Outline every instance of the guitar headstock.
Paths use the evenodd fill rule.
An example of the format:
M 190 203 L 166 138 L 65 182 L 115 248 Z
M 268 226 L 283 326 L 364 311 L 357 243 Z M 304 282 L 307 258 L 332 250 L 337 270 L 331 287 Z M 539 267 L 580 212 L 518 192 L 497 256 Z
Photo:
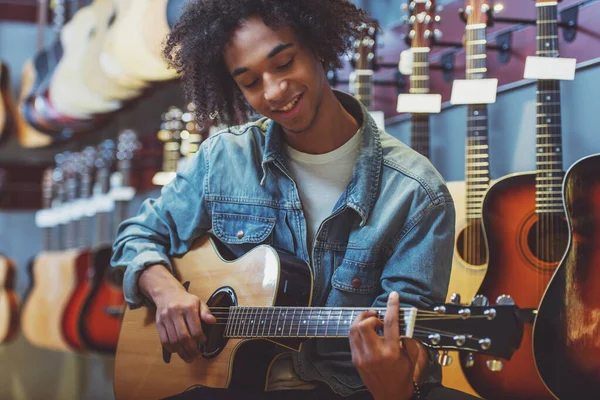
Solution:
M 467 26 L 472 25 L 484 24 L 486 26 L 492 22 L 490 11 L 491 11 L 490 0 L 465 0 L 464 18 L 466 21 Z
M 138 140 L 136 132 L 130 129 L 127 129 L 120 133 L 118 137 L 118 142 L 116 155 L 117 163 L 117 170 L 121 173 L 123 181 L 123 186 L 128 187 L 131 185 L 130 181 L 132 165 L 132 161 L 135 153 L 141 147 L 141 143 Z
M 371 70 L 375 69 L 377 36 L 377 26 L 375 23 L 369 24 L 364 23 L 359 26 L 357 36 L 354 40 L 353 48 L 354 52 L 352 59 L 352 63 L 355 69 L 360 70 Z
M 477 296 L 475 301 L 470 305 L 464 305 L 452 303 L 434 306 L 419 312 L 415 326 L 413 337 L 419 340 L 425 345 L 432 348 L 448 350 L 452 349 L 467 352 L 479 353 L 508 360 L 519 347 L 521 343 L 523 334 L 523 322 L 520 316 L 520 311 L 508 296 L 501 296 L 497 301 L 496 305 L 490 306 L 484 296 Z
M 440 21 L 440 17 L 436 15 L 436 9 L 435 0 L 408 0 L 407 5 L 405 8 L 410 14 L 408 21 L 411 27 L 409 32 L 410 46 L 414 48 L 426 48 L 431 47 L 432 40 L 437 39 L 437 36 L 440 36 L 440 32 L 434 28 L 434 23 Z

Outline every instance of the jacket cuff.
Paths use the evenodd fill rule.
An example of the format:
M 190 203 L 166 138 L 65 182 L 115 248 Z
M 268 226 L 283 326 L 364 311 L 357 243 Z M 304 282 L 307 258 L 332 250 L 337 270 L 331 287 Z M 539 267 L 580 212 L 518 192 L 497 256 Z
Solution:
M 129 264 L 125 270 L 123 285 L 123 290 L 125 299 L 128 304 L 130 309 L 135 309 L 144 306 L 154 306 L 152 300 L 143 295 L 140 291 L 138 285 L 139 277 L 146 268 L 156 264 L 164 265 L 173 274 L 173 269 L 167 256 L 159 252 L 153 251 L 147 251 L 136 256 Z

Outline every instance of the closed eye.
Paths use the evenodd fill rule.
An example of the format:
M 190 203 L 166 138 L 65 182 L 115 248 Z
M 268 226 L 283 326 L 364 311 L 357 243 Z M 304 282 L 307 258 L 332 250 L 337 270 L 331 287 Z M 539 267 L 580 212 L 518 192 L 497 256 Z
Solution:
M 258 83 L 258 79 L 255 80 L 249 84 L 245 85 L 242 85 L 246 88 L 251 88 L 257 84 Z
M 294 57 L 292 57 L 286 64 L 279 66 L 277 66 L 278 71 L 279 70 L 282 70 L 287 68 L 293 63 L 294 59 Z

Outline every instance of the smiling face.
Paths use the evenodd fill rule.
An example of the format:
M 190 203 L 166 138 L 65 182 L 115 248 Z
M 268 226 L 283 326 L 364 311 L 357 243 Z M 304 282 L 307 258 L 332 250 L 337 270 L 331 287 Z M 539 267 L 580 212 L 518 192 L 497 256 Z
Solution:
M 287 133 L 302 133 L 310 130 L 322 108 L 323 91 L 327 84 L 324 70 L 320 62 L 312 52 L 300 43 L 291 28 L 283 27 L 277 30 L 272 30 L 258 17 L 251 17 L 236 30 L 225 49 L 224 57 L 226 66 L 248 102 L 256 111 L 280 124 Z

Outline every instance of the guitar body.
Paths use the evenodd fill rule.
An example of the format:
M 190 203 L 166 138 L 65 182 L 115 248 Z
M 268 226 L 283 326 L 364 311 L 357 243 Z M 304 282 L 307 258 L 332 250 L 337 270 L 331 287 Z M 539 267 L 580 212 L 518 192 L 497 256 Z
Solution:
M 71 349 L 63 334 L 62 323 L 64 310 L 76 286 L 74 270 L 74 265 L 78 252 L 74 250 L 56 252 L 44 252 L 39 254 L 30 266 L 30 274 L 33 278 L 33 286 L 28 295 L 23 306 L 22 315 L 22 332 L 32 345 L 49 349 L 62 351 Z
M 122 0 L 115 3 L 117 9 L 116 18 L 114 22 L 110 28 L 104 41 L 100 55 L 100 64 L 104 73 L 119 84 L 125 87 L 133 89 L 141 89 L 148 86 L 147 82 L 130 74 L 122 63 L 126 62 L 119 57 L 120 52 L 119 47 L 127 43 L 135 42 L 138 46 L 144 46 L 140 27 L 131 25 L 131 20 L 137 20 L 139 16 L 135 14 L 143 15 L 144 10 L 148 7 L 148 2 L 134 4 L 134 0 Z M 134 67 L 141 64 L 134 61 Z M 128 37 L 127 41 L 122 40 L 123 37 Z
M 27 122 L 24 117 L 21 110 L 17 110 L 15 113 L 15 124 L 20 145 L 27 148 L 33 148 L 46 147 L 52 143 L 52 137 L 36 129 Z M 37 75 L 33 60 L 29 60 L 23 66 L 21 74 L 21 89 L 19 97 L 19 104 L 21 105 L 32 91 L 35 83 L 37 79 Z
M 52 76 L 49 88 L 49 94 L 51 102 L 56 110 L 60 113 L 75 119 L 88 119 L 94 114 L 106 113 L 118 110 L 121 105 L 119 101 L 108 99 L 93 91 L 84 84 L 82 67 L 85 57 L 88 40 L 97 22 L 92 6 L 88 6 L 79 10 L 61 31 L 61 41 L 64 51 L 64 55 L 60 60 Z
M 15 274 L 16 269 L 13 262 L 6 257 L 0 256 L 0 344 L 7 343 L 13 340 L 16 336 L 19 326 L 19 305 L 18 298 L 14 290 Z
M 450 301 L 452 294 L 456 293 L 460 294 L 462 303 L 468 303 L 476 294 L 485 276 L 488 266 L 487 262 L 482 265 L 473 265 L 469 263 L 461 256 L 458 243 L 464 235 L 467 228 L 467 224 L 465 212 L 466 208 L 466 185 L 464 181 L 456 181 L 446 183 L 455 204 L 456 221 L 455 226 L 455 250 L 453 256 L 452 267 L 450 281 L 448 290 L 447 301 Z M 460 362 L 460 354 L 457 352 L 448 352 L 454 361 L 449 365 L 442 368 L 442 382 L 445 386 L 462 391 L 478 397 L 477 393 L 469 383 L 464 374 Z M 484 243 L 486 243 L 485 235 L 484 237 Z
M 115 15 L 116 9 L 112 0 L 95 0 L 90 6 L 95 16 L 95 25 L 93 29 L 93 33 L 90 37 L 85 48 L 85 52 L 81 72 L 84 84 L 93 91 L 108 99 L 124 100 L 133 98 L 137 96 L 141 93 L 141 89 L 129 88 L 121 85 L 116 81 L 110 78 L 103 70 L 100 64 L 100 56 L 103 44 L 108 34 L 111 21 L 119 17 Z
M 14 109 L 12 105 L 12 100 L 10 94 L 10 83 L 8 67 L 0 61 L 0 144 L 4 143 L 13 127 L 13 116 Z
M 490 260 L 488 270 L 479 292 L 490 299 L 494 299 L 503 294 L 509 293 L 516 303 L 523 308 L 538 308 L 543 293 L 560 259 L 553 262 L 542 261 L 535 255 L 536 231 L 537 224 L 535 172 L 506 176 L 490 187 L 483 204 L 485 230 L 488 234 L 490 253 Z M 533 355 L 532 340 L 532 324 L 525 323 L 523 344 L 510 361 L 505 362 L 504 370 L 497 372 L 492 372 L 486 367 L 484 357 L 476 356 L 475 367 L 464 370 L 468 380 L 478 393 L 487 399 L 554 399 L 538 376 Z
M 81 251 L 75 260 L 75 275 L 76 285 L 68 302 L 64 310 L 64 314 L 62 320 L 62 328 L 64 337 L 71 348 L 78 351 L 82 351 L 86 347 L 83 342 L 79 330 L 79 324 L 81 312 L 88 296 L 90 292 L 90 286 L 88 283 L 88 273 L 93 255 L 93 250 L 86 249 Z
M 561 400 L 582 399 L 596 399 L 600 390 L 600 216 L 600 154 L 581 159 L 573 165 L 567 173 L 564 185 L 564 199 L 570 231 L 570 239 L 567 251 L 544 294 L 535 323 L 533 331 L 533 349 L 538 371 L 547 387 Z
M 115 360 L 115 395 L 119 400 L 136 399 L 159 399 L 180 393 L 193 386 L 200 385 L 218 388 L 230 387 L 247 390 L 264 390 L 269 367 L 276 348 L 273 342 L 262 339 L 232 339 L 221 341 L 222 326 L 215 325 L 207 330 L 209 338 L 205 352 L 221 349 L 214 357 L 202 356 L 189 365 L 178 357 L 162 350 L 155 322 L 155 309 L 143 307 L 133 310 L 127 310 L 124 317 Z M 266 246 L 259 246 L 242 258 L 229 262 L 220 257 L 212 248 L 216 245 L 206 236 L 196 242 L 191 251 L 181 258 L 174 260 L 175 276 L 187 287 L 189 292 L 208 302 L 209 306 L 229 306 L 231 298 L 236 305 L 259 306 L 288 305 L 293 306 L 310 306 L 312 287 L 312 278 L 309 266 Z M 234 292 L 233 297 L 225 290 L 213 298 L 213 294 L 224 287 Z M 298 343 L 288 343 L 289 348 L 299 349 Z
M 79 322 L 79 331 L 87 348 L 99 352 L 114 354 L 116 351 L 121 323 L 122 310 L 125 306 L 124 296 L 121 288 L 110 282 L 109 278 L 110 266 L 110 260 L 112 253 L 111 246 L 98 248 L 94 255 L 92 264 L 87 275 L 90 280 L 89 294 L 83 305 Z M 108 312 L 113 309 L 113 313 Z

